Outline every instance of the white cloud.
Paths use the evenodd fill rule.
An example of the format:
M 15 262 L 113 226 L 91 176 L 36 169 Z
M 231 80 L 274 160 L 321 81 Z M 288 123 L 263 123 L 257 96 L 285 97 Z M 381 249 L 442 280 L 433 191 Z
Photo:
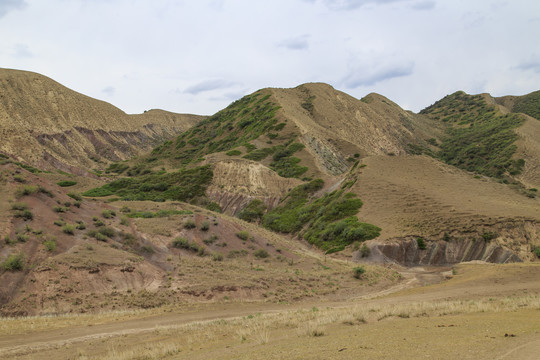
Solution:
M 26 1 L 22 0 L 1 0 L 0 3 L 0 18 L 4 16 L 11 11 L 15 10 L 22 9 L 27 5 Z

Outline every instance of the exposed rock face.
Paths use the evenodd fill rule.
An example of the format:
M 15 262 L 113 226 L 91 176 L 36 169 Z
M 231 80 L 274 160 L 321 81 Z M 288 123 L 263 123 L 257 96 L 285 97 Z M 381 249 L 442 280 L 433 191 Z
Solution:
M 235 214 L 244 208 L 252 199 L 259 199 L 263 201 L 269 209 L 275 207 L 283 196 L 290 190 L 302 182 L 298 179 L 286 178 L 282 178 L 273 171 L 261 164 L 246 160 L 225 160 L 217 163 L 214 168 L 214 175 L 213 180 L 207 191 L 207 195 L 214 201 L 220 204 L 223 211 L 228 214 Z
M 522 260 L 510 250 L 500 245 L 480 240 L 445 241 L 427 242 L 426 249 L 420 250 L 415 238 L 403 238 L 383 243 L 375 243 L 371 245 L 371 250 L 373 258 L 382 260 L 384 262 L 396 262 L 404 266 L 427 265 L 437 266 L 444 265 L 450 265 L 465 261 L 480 260 L 493 263 L 521 262 Z M 356 257 L 358 260 L 359 253 Z
M 160 110 L 151 110 L 139 115 L 129 115 L 108 103 L 91 98 L 75 92 L 44 76 L 34 73 L 16 70 L 0 69 L 0 142 L 0 151 L 17 159 L 46 170 L 57 169 L 82 175 L 87 175 L 89 169 L 105 166 L 109 161 L 124 160 L 149 151 L 158 143 L 172 137 L 194 125 L 205 117 L 193 115 L 176 114 Z

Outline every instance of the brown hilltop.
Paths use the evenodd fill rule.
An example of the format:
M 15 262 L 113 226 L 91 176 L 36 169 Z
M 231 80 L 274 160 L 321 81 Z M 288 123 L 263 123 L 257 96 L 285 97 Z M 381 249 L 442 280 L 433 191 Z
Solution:
M 292 89 L 272 89 L 273 96 L 282 108 L 281 112 L 284 117 L 293 121 L 311 153 L 317 157 L 320 170 L 335 175 L 344 172 L 348 166 L 346 158 L 358 153 L 361 157 L 372 155 L 399 155 L 408 153 L 408 145 L 433 137 L 440 130 L 422 116 L 404 110 L 394 103 L 380 95 L 372 93 L 360 100 L 335 89 L 329 85 L 321 83 L 307 83 Z M 328 161 L 333 156 L 335 161 Z
M 31 72 L 7 69 L 0 69 L 0 133 L 2 140 L 0 151 L 10 155 L 20 160 L 45 169 L 56 169 L 83 174 L 102 163 L 124 160 L 148 151 L 157 143 L 171 137 L 200 121 L 204 117 L 193 115 L 178 114 L 160 110 L 153 110 L 137 115 L 129 115 L 109 104 L 78 93 L 67 88 L 47 77 Z

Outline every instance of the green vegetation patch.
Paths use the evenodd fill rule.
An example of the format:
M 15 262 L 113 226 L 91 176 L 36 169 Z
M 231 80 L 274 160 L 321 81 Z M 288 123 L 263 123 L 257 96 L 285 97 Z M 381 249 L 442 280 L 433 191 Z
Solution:
M 242 154 L 243 153 L 239 150 L 235 150 L 237 149 L 226 152 L 226 155 L 229 156 L 238 156 Z
M 18 253 L 20 254 L 13 254 L 9 256 L 8 257 L 1 265 L 1 268 L 6 271 L 19 271 L 23 270 L 24 266 L 24 258 L 25 258 L 23 253 Z
M 253 222 L 261 220 L 267 208 L 267 206 L 261 200 L 257 199 L 252 199 L 248 204 L 238 215 L 239 218 L 249 222 Z
M 523 124 L 524 119 L 518 115 L 514 114 L 501 115 L 497 113 L 495 107 L 487 104 L 481 95 L 471 96 L 461 92 L 457 92 L 444 98 L 420 112 L 434 119 L 443 121 L 448 125 L 445 136 L 440 145 L 440 151 L 434 155 L 449 164 L 466 170 L 493 177 L 499 178 L 506 174 L 515 175 L 520 173 L 524 165 L 524 159 L 514 160 L 512 158 L 517 148 L 514 144 L 518 137 L 513 130 Z
M 66 181 L 61 181 L 57 182 L 57 185 L 63 187 L 68 187 L 76 185 L 77 183 L 76 181 L 64 180 Z
M 161 145 L 153 150 L 151 154 L 172 157 L 178 160 L 183 164 L 193 163 L 208 154 L 217 152 L 228 151 L 240 146 L 245 146 L 251 141 L 269 132 L 278 121 L 275 117 L 276 112 L 280 107 L 268 99 L 271 97 L 263 90 L 250 95 L 246 96 L 234 102 L 225 109 L 202 121 L 194 127 L 178 136 L 174 142 L 167 146 Z M 249 144 L 246 148 L 248 152 L 252 150 Z
M 209 165 L 190 169 L 186 169 L 171 173 L 155 173 L 129 178 L 125 178 L 117 180 L 98 188 L 93 189 L 83 193 L 84 196 L 95 197 L 114 195 L 118 196 L 123 200 L 141 200 L 161 201 L 170 200 L 187 201 L 197 197 L 203 197 L 207 187 L 212 179 L 213 173 Z
M 519 113 L 523 113 L 540 120 L 540 91 L 536 91 L 530 94 L 517 98 L 511 112 Z
M 333 250 L 333 252 L 342 250 L 346 246 L 356 241 L 360 242 L 378 237 L 381 229 L 373 225 L 361 222 L 354 216 L 362 205 L 362 201 L 352 193 L 346 193 L 342 190 L 334 191 L 318 198 L 313 198 L 314 194 L 323 187 L 324 183 L 320 178 L 304 184 L 293 189 L 278 207 L 267 213 L 263 218 L 263 225 L 272 230 L 280 232 L 298 234 L 311 243 L 326 251 Z

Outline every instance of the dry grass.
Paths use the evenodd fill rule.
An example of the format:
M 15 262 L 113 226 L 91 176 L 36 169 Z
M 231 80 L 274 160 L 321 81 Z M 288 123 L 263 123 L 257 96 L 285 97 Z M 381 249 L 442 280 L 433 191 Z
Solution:
M 94 357 L 83 356 L 79 359 L 158 359 L 172 357 L 177 354 L 214 346 L 225 346 L 244 343 L 256 345 L 271 344 L 274 339 L 278 340 L 291 331 L 299 338 L 305 338 L 325 336 L 329 334 L 328 327 L 338 324 L 357 326 L 368 323 L 376 323 L 382 321 L 397 321 L 391 319 L 433 318 L 437 319 L 445 316 L 478 313 L 500 313 L 513 312 L 519 309 L 527 309 L 540 310 L 540 299 L 537 295 L 520 297 L 488 298 L 472 301 L 457 300 L 453 301 L 418 302 L 396 305 L 387 304 L 363 306 L 359 305 L 320 309 L 314 308 L 261 314 L 218 320 L 196 322 L 174 326 L 156 328 L 152 335 L 159 338 L 159 342 L 152 342 L 133 348 L 122 350 L 115 346 L 111 347 L 104 356 Z

